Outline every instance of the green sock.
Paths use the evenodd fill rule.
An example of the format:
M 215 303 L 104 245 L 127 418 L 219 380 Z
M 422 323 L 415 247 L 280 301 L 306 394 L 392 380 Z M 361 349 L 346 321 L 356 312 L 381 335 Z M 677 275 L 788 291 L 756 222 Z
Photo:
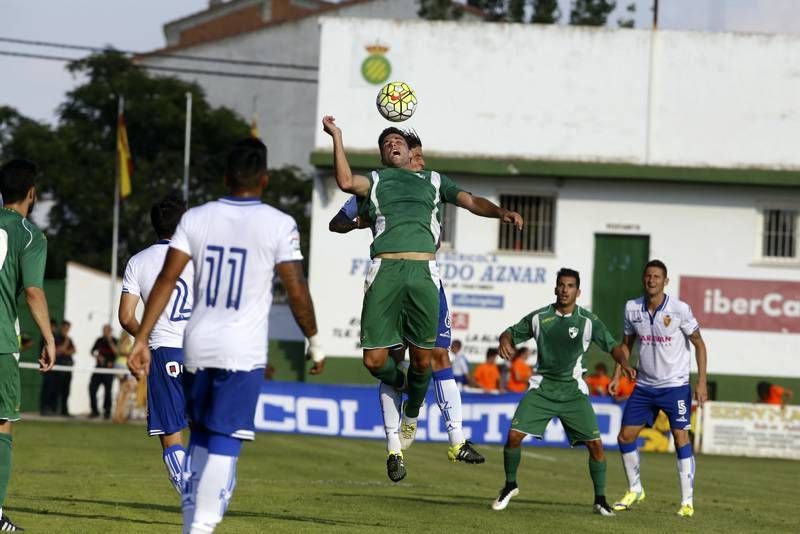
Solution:
M 429 386 L 432 375 L 432 372 L 429 366 L 423 373 L 417 372 L 412 365 L 408 370 L 407 374 L 408 380 L 408 399 L 405 409 L 405 415 L 410 418 L 414 418 L 418 417 L 420 409 L 422 405 Z
M 402 372 L 397 367 L 395 360 L 391 357 L 387 357 L 386 361 L 382 367 L 376 371 L 370 371 L 371 374 L 386 384 L 400 389 L 403 386 L 405 379 Z
M 503 452 L 505 475 L 506 473 L 506 482 L 516 482 L 516 475 L 521 459 L 522 448 L 518 447 L 512 448 L 504 447 Z
M 0 507 L 2 507 L 6 496 L 11 474 L 12 440 L 11 434 L 4 433 L 0 433 Z
M 589 469 L 594 487 L 595 496 L 605 496 L 606 476 L 606 471 L 607 465 L 606 460 L 598 461 L 590 457 L 589 460 Z

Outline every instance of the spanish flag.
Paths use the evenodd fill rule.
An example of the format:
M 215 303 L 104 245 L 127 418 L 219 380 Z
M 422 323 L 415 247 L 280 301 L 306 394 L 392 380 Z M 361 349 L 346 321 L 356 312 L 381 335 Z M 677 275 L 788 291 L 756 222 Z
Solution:
M 124 199 L 131 194 L 132 189 L 131 184 L 131 175 L 133 171 L 132 161 L 128 141 L 125 122 L 123 113 L 120 113 L 118 117 L 117 140 L 117 160 L 119 172 L 120 186 L 120 197 Z

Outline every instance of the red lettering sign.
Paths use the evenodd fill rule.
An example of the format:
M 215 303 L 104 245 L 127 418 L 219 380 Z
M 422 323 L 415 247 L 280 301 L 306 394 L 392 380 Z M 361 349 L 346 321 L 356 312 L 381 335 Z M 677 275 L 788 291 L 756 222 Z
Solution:
M 463 329 L 461 330 L 469 329 L 469 314 L 461 312 L 451 312 L 451 325 L 452 329 Z
M 795 333 L 800 333 L 800 282 L 717 278 L 681 277 L 680 288 L 680 298 L 689 304 L 702 328 Z

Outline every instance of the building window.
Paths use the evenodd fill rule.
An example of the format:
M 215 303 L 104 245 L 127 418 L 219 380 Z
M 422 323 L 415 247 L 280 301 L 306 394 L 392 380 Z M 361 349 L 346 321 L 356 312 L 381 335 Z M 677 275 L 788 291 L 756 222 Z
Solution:
M 442 214 L 441 229 L 440 244 L 442 248 L 447 248 L 451 249 L 454 247 L 455 241 L 456 216 L 458 209 L 456 205 L 442 202 L 441 207 Z
M 782 209 L 764 209 L 763 214 L 762 245 L 762 258 L 798 259 L 797 247 L 798 243 L 798 211 Z
M 498 249 L 503 250 L 524 251 L 553 253 L 554 247 L 555 198 L 551 196 L 512 195 L 500 195 L 500 206 L 506 209 L 517 212 L 521 215 L 524 221 L 523 231 L 518 231 L 513 225 L 505 224 L 500 224 Z

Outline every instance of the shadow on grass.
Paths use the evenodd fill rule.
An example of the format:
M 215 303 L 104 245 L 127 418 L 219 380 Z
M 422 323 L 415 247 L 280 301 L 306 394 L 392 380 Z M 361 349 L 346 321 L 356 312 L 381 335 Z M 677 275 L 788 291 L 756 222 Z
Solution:
M 143 524 L 146 525 L 157 525 L 180 526 L 182 522 L 174 522 L 158 521 L 129 518 L 124 518 L 112 515 L 94 514 L 87 514 L 77 513 L 48 509 L 39 509 L 15 506 L 12 511 L 16 512 L 27 513 L 39 516 L 45 515 L 47 516 L 64 517 L 76 519 L 83 519 L 104 520 L 118 522 Z
M 493 498 L 471 495 L 449 495 L 445 496 L 436 494 L 418 494 L 413 496 L 391 495 L 391 501 L 406 501 L 416 503 L 422 503 L 447 506 L 457 506 L 474 507 L 479 504 L 489 508 Z M 551 507 L 584 508 L 590 508 L 592 503 L 582 503 L 548 500 L 540 500 L 520 498 L 514 498 L 512 503 Z M 341 493 L 334 493 L 329 496 L 333 497 L 356 498 L 361 499 L 375 497 L 377 495 Z
M 282 513 L 276 512 L 229 511 L 225 515 L 225 517 L 256 518 L 303 522 L 331 526 L 364 526 L 369 527 L 384 526 L 379 523 L 362 522 L 293 515 L 286 510 Z M 113 501 L 93 499 L 41 496 L 33 497 L 18 496 L 22 498 L 54 502 L 79 503 L 129 508 L 136 510 L 159 511 L 181 515 L 180 506 L 167 506 L 159 504 L 136 502 Z M 43 514 L 92 519 L 103 519 L 148 524 L 180 525 L 181 522 L 176 523 L 123 518 L 94 514 L 79 514 L 47 509 L 36 510 L 28 508 L 13 507 L 17 510 L 37 514 Z

